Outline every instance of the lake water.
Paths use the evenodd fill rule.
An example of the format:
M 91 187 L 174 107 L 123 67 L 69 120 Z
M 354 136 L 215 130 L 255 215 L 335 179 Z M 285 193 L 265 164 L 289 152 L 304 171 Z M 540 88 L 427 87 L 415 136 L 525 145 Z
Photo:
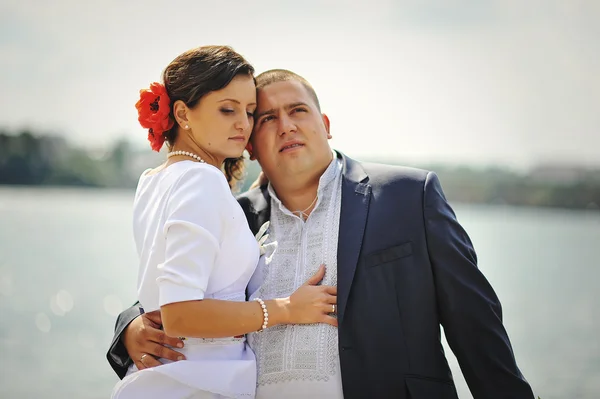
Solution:
M 111 338 L 116 315 L 134 301 L 137 267 L 130 222 L 133 192 L 89 189 L 41 189 L 0 187 L 0 398 L 107 398 L 117 378 L 104 357 Z M 572 211 L 488 206 L 456 205 L 455 209 L 461 222 L 469 232 L 479 256 L 480 267 L 494 286 L 503 304 L 505 324 L 512 341 L 519 366 L 541 399 L 600 398 L 600 298 L 597 291 L 600 280 L 600 212 Z M 471 397 L 451 352 L 447 350 L 461 399 Z

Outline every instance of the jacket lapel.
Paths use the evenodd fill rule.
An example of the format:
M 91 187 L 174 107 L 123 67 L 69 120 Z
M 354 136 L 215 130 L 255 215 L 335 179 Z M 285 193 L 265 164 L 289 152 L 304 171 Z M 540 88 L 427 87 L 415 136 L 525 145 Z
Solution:
M 359 163 L 340 154 L 343 161 L 341 204 L 341 209 L 339 229 L 337 267 L 338 271 L 338 319 L 340 326 L 343 320 L 350 291 L 361 250 L 371 194 L 371 187 L 368 183 L 368 177 Z

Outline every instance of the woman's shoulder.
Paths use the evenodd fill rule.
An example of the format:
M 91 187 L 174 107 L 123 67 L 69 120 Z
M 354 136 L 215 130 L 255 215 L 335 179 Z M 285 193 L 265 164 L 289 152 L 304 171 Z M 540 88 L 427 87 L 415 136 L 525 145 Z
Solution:
M 181 161 L 168 165 L 161 169 L 149 169 L 141 177 L 136 192 L 136 202 L 156 202 L 163 198 L 169 206 L 180 206 L 184 204 L 202 204 L 211 208 L 225 206 L 233 197 L 224 173 L 212 165 L 191 161 Z
M 170 165 L 167 169 L 174 168 L 169 172 L 173 174 L 169 177 L 168 188 L 166 191 L 168 204 L 170 208 L 176 208 L 189 206 L 196 210 L 200 208 L 217 212 L 220 209 L 227 209 L 230 205 L 231 201 L 235 202 L 224 173 L 212 165 L 189 161 L 184 161 Z
M 150 168 L 143 171 L 140 177 L 138 184 L 147 185 L 159 185 L 164 187 L 175 186 L 191 186 L 195 183 L 204 182 L 204 185 L 208 184 L 217 186 L 228 185 L 224 173 L 212 165 L 191 161 L 181 161 L 168 165 L 164 164 L 156 168 Z
M 190 161 L 181 161 L 169 166 L 172 170 L 174 179 L 173 184 L 174 188 L 178 189 L 191 190 L 200 193 L 206 193 L 207 190 L 230 191 L 226 178 L 223 172 L 217 168 L 211 165 L 203 163 Z

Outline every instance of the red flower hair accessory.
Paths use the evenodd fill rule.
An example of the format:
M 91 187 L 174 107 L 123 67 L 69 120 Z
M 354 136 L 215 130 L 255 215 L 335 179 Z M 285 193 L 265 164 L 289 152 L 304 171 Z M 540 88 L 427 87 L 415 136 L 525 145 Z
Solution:
M 135 104 L 138 111 L 138 121 L 142 127 L 149 130 L 148 135 L 148 139 L 153 150 L 159 152 L 165 140 L 163 133 L 173 127 L 174 122 L 170 115 L 170 101 L 165 86 L 159 83 L 155 82 L 151 84 L 149 89 L 144 89 L 140 90 L 140 100 Z

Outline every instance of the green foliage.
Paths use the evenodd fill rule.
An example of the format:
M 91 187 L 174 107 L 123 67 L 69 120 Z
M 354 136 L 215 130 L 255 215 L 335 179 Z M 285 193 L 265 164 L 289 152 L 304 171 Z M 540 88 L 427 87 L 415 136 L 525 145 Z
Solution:
M 34 134 L 28 131 L 22 131 L 15 135 L 0 131 L 0 184 L 21 185 L 78 186 L 124 188 L 135 188 L 139 175 L 145 168 L 158 166 L 165 158 L 164 154 L 155 154 L 150 149 L 135 152 L 126 140 L 118 140 L 108 151 L 98 154 L 70 146 L 63 138 Z M 600 209 L 600 171 L 551 167 L 541 168 L 522 174 L 499 168 L 475 169 L 463 166 L 455 167 L 440 165 L 415 165 L 425 169 L 434 170 L 439 176 L 448 199 L 453 202 L 503 204 L 531 206 L 557 207 L 577 209 Z M 248 160 L 245 179 L 240 186 L 240 191 L 245 191 L 260 173 L 258 162 Z M 387 164 L 395 161 L 386 160 Z
M 105 187 L 134 187 L 138 176 L 132 176 L 126 167 L 126 157 L 129 151 L 129 145 L 123 141 L 116 143 L 110 151 L 100 157 L 92 157 L 88 151 L 70 147 L 64 139 L 50 136 L 34 136 L 31 132 L 23 131 L 16 135 L 10 135 L 5 132 L 0 132 L 0 184 L 23 185 L 82 186 Z

